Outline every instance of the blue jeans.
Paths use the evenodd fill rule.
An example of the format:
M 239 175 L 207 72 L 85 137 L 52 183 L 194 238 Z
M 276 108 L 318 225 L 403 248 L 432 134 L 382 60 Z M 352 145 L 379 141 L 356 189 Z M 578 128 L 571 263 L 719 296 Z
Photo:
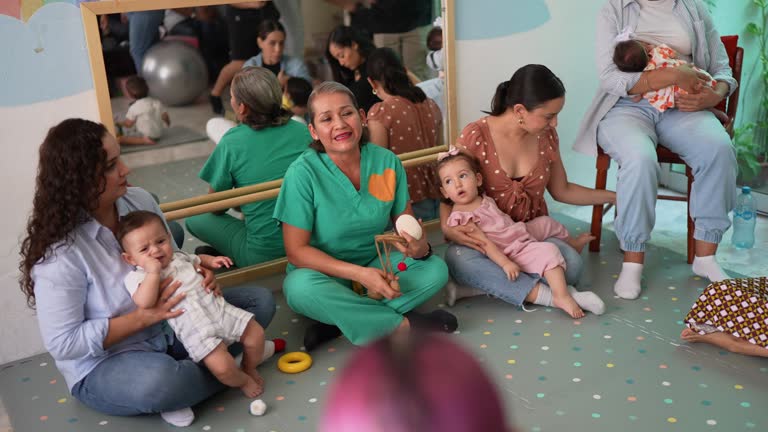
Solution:
M 129 43 L 130 53 L 133 59 L 138 76 L 142 74 L 142 67 L 144 56 L 149 49 L 158 39 L 159 28 L 163 21 L 165 14 L 165 10 L 154 10 L 128 13 L 129 25 Z
M 508 279 L 502 268 L 492 261 L 486 255 L 471 248 L 454 244 L 450 244 L 447 249 L 444 258 L 448 266 L 451 276 L 460 284 L 481 290 L 508 303 L 520 306 L 542 276 L 536 274 L 520 273 L 517 279 L 513 281 Z M 567 269 L 565 275 L 567 283 L 571 285 L 577 284 L 583 270 L 583 260 L 578 252 L 562 240 L 552 238 L 545 240 L 556 245 L 565 259 Z
M 714 115 L 710 111 L 683 112 L 672 108 L 661 113 L 644 99 L 635 103 L 629 98 L 621 98 L 599 123 L 597 133 L 599 146 L 619 165 L 617 177 L 617 217 L 615 221 L 616 234 L 624 251 L 643 252 L 655 223 L 655 207 L 658 187 L 659 167 L 656 154 L 656 146 L 660 143 L 679 155 L 692 168 L 694 179 L 690 198 L 690 212 L 695 224 L 694 238 L 712 243 L 719 243 L 723 234 L 730 226 L 729 211 L 733 209 L 737 194 L 736 183 L 737 167 L 735 155 L 729 136 Z
M 177 341 L 166 352 L 130 351 L 117 354 L 104 361 L 73 387 L 72 395 L 84 404 L 97 411 L 111 415 L 127 416 L 156 413 L 190 407 L 201 402 L 216 393 L 226 388 L 201 364 L 195 363 L 189 359 L 181 343 Z M 224 297 L 231 304 L 254 314 L 257 322 L 266 329 L 275 314 L 275 303 L 272 293 L 263 287 L 243 286 L 224 290 Z M 240 344 L 235 344 L 230 347 L 230 352 L 236 355 L 242 350 Z

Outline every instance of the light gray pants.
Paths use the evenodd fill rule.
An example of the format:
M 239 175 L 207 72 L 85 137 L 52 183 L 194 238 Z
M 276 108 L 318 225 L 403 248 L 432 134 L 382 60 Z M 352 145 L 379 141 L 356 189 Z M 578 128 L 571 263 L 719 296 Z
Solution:
M 655 207 L 660 169 L 655 150 L 659 142 L 680 156 L 692 169 L 694 179 L 690 200 L 690 211 L 695 224 L 694 238 L 712 243 L 720 243 L 723 233 L 731 226 L 728 214 L 734 207 L 737 193 L 736 186 L 737 165 L 730 138 L 717 118 L 710 111 L 687 112 L 671 109 L 661 113 L 644 99 L 635 103 L 629 98 L 621 98 L 599 123 L 597 133 L 599 146 L 619 165 L 617 181 L 617 218 L 615 222 L 616 232 L 623 251 L 643 252 L 655 222 Z

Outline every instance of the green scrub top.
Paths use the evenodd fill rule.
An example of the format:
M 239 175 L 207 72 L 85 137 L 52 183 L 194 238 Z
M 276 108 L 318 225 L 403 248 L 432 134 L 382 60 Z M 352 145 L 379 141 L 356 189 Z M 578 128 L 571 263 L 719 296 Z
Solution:
M 233 127 L 224 135 L 199 173 L 199 177 L 210 184 L 214 190 L 220 191 L 257 184 L 282 178 L 288 168 L 307 148 L 312 139 L 306 126 L 292 120 L 285 125 L 255 130 L 244 124 Z M 241 207 L 245 220 L 248 246 L 253 253 L 273 254 L 277 248 L 284 254 L 281 229 L 272 217 L 275 206 L 275 199 L 246 204 Z
M 356 190 L 352 183 L 327 155 L 311 149 L 304 152 L 287 170 L 275 208 L 274 219 L 311 232 L 310 245 L 337 259 L 363 266 L 377 257 L 374 236 L 382 233 L 392 218 L 404 212 L 409 201 L 406 174 L 401 162 L 393 152 L 368 142 L 361 149 L 361 168 L 360 191 Z M 293 270 L 294 266 L 288 265 L 288 271 Z

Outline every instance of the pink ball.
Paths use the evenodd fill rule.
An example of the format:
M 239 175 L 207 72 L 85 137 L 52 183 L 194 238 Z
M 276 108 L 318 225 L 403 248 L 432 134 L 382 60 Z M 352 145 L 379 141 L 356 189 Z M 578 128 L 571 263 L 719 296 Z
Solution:
M 399 262 L 397 265 L 398 270 L 402 272 L 403 271 L 407 270 L 407 265 L 403 262 Z

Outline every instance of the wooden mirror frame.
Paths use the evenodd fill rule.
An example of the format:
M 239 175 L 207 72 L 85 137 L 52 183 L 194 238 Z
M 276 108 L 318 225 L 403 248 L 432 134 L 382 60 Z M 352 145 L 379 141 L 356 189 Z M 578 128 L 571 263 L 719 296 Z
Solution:
M 100 120 L 114 136 L 115 130 L 98 23 L 98 16 L 107 14 L 188 7 L 219 5 L 244 2 L 250 0 L 107 0 L 95 2 L 84 2 L 80 4 L 80 8 L 97 102 Z M 445 62 L 445 99 L 447 111 L 445 115 L 448 127 L 448 143 L 455 142 L 457 132 L 456 117 L 456 93 L 453 89 L 456 82 L 455 71 L 454 52 L 455 31 L 454 24 L 454 0 L 442 0 L 442 13 L 444 21 L 443 33 Z

